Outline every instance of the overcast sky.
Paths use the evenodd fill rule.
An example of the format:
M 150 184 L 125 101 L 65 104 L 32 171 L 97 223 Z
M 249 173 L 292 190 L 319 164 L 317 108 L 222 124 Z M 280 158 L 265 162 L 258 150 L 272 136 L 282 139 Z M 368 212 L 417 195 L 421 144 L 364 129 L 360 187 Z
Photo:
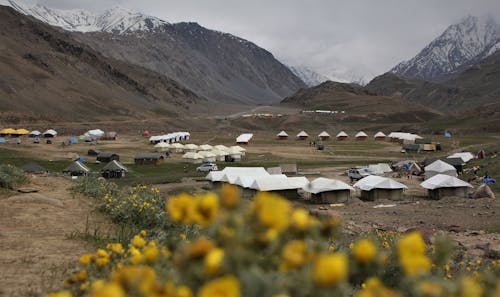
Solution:
M 149 0 L 134 1 L 130 0 L 39 0 L 38 3 L 54 8 L 70 9 L 75 8 L 82 8 L 98 12 L 114 6 L 119 6 L 156 16 L 170 22 L 195 21 L 208 28 L 230 33 L 249 40 L 270 51 L 280 60 L 291 65 L 307 66 L 319 72 L 333 77 L 336 74 L 372 77 L 388 70 L 401 61 L 412 57 L 450 25 L 469 15 L 483 16 L 492 14 L 495 19 L 500 20 L 500 0 L 343 0 L 254 0 L 250 1 L 234 0 Z

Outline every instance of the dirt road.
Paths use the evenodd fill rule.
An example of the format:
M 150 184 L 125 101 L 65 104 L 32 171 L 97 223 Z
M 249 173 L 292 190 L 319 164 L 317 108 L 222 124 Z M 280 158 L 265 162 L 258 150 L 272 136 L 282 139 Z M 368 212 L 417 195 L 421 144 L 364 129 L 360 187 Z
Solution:
M 0 272 L 0 296 L 38 296 L 49 289 L 61 288 L 62 282 L 70 270 L 74 269 L 79 255 L 86 252 L 90 252 L 95 249 L 82 240 L 68 238 L 77 231 L 84 232 L 87 221 L 91 233 L 97 228 L 104 231 L 112 227 L 110 223 L 100 215 L 93 211 L 92 201 L 87 198 L 78 195 L 74 196 L 70 193 L 71 181 L 61 177 L 42 177 L 36 176 L 24 187 L 38 189 L 38 193 L 19 194 L 7 195 L 0 198 Z

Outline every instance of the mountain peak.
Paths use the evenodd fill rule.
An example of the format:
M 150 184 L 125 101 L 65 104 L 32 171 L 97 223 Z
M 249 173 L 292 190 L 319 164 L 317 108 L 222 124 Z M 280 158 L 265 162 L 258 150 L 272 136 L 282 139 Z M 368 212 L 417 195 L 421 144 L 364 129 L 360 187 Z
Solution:
M 465 67 L 478 62 L 492 54 L 498 49 L 500 40 L 500 27 L 496 21 L 491 17 L 480 17 L 469 15 L 461 20 L 460 22 L 449 26 L 440 36 L 435 39 L 428 45 L 416 56 L 410 60 L 402 62 L 393 68 L 391 71 L 402 75 L 415 77 L 426 80 L 440 80 L 460 71 Z

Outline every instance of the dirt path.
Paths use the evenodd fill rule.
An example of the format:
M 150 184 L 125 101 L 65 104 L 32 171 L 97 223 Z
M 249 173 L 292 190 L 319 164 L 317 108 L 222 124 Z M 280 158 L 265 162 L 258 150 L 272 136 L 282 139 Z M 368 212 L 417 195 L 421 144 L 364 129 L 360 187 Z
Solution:
M 85 231 L 87 220 L 92 232 L 96 228 L 106 231 L 113 226 L 101 216 L 93 211 L 92 201 L 79 195 L 73 197 L 69 190 L 72 182 L 62 177 L 44 177 L 34 176 L 26 187 L 38 189 L 39 193 L 15 194 L 9 197 L 0 198 L 0 272 L 0 296 L 37 296 L 48 290 L 61 287 L 62 281 L 69 271 L 74 268 L 79 255 L 95 249 L 82 240 L 70 239 L 72 233 Z

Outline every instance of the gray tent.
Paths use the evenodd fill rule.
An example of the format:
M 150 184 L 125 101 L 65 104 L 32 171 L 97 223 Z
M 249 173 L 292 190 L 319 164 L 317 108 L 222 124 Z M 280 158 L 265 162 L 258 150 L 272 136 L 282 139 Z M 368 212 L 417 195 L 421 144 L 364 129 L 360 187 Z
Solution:
M 40 174 L 48 173 L 48 170 L 40 165 L 36 163 L 28 163 L 23 166 L 23 171 L 27 173 L 31 173 Z
M 70 174 L 72 176 L 84 176 L 90 173 L 90 169 L 79 161 L 74 161 L 74 162 L 64 169 L 63 172 L 64 173 Z
M 124 177 L 126 172 L 128 172 L 128 169 L 116 160 L 114 160 L 110 162 L 105 166 L 104 167 L 102 171 L 102 176 L 106 178 L 120 178 Z

